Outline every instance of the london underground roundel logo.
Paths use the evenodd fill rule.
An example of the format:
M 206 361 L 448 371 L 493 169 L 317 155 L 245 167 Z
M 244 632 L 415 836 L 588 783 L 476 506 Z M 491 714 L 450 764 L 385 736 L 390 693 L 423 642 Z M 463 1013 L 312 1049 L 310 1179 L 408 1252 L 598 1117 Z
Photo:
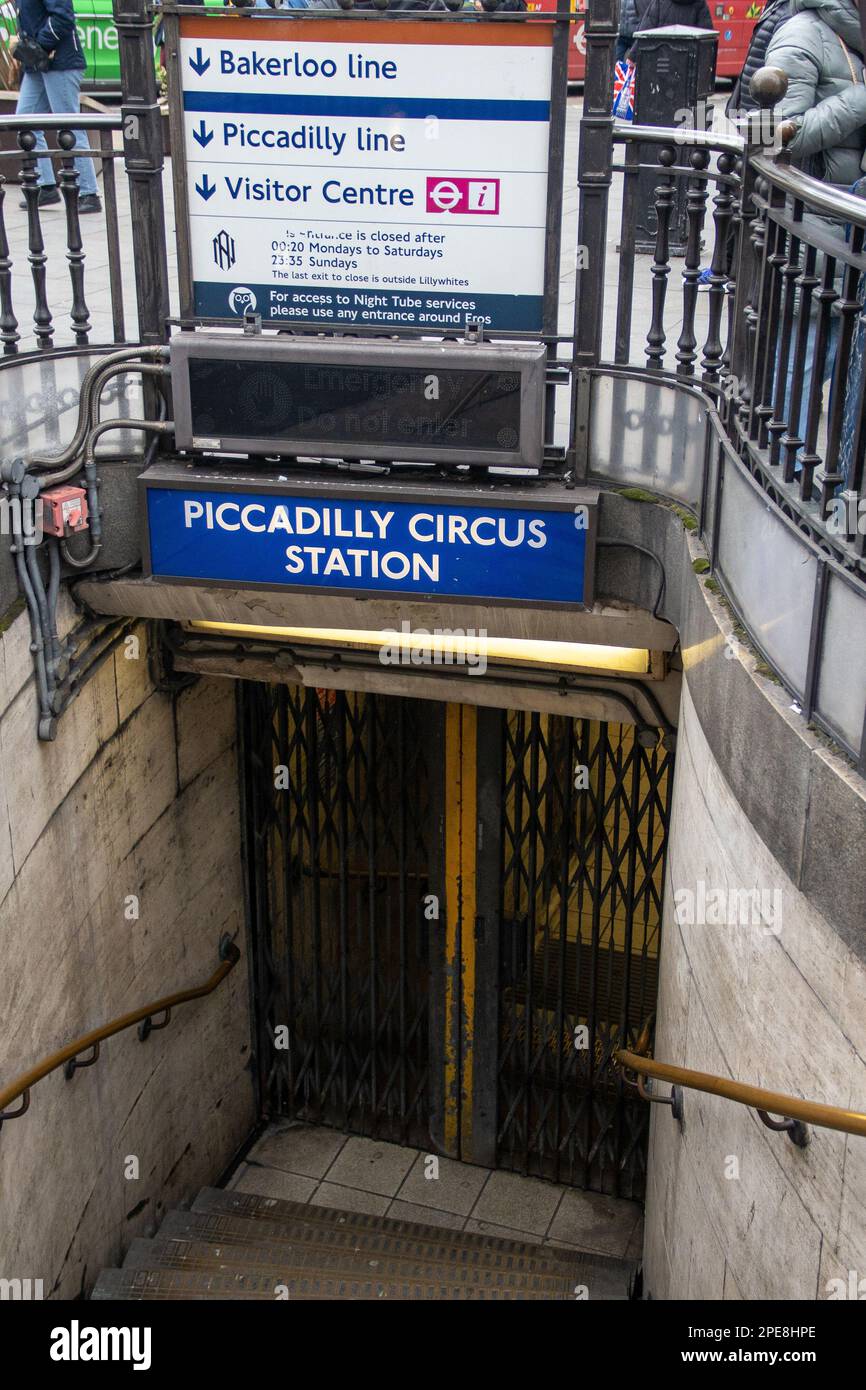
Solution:
M 495 177 L 469 177 L 456 175 L 448 177 L 428 177 L 426 184 L 426 211 L 433 214 L 444 213 L 497 216 L 500 210 L 501 180 Z
M 462 196 L 461 189 L 452 180 L 440 180 L 435 183 L 431 179 L 428 183 L 428 198 L 440 211 L 451 211 L 461 202 Z

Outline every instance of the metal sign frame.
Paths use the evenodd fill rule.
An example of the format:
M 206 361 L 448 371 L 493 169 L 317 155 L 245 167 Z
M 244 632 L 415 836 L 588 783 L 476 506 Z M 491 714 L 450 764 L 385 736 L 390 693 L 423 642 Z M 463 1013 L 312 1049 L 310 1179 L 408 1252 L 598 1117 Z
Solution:
M 495 607 L 564 610 L 590 610 L 594 602 L 599 500 L 598 489 L 554 487 L 496 490 L 485 487 L 436 485 L 435 491 L 422 483 L 378 483 L 349 485 L 334 479 L 282 472 L 276 478 L 231 469 L 231 460 L 224 460 L 221 466 L 191 468 L 186 464 L 156 463 L 138 476 L 142 523 L 142 571 L 145 578 L 161 583 L 209 588 L 310 594 L 322 598 L 335 596 L 397 602 L 434 600 Z M 508 509 L 574 513 L 583 508 L 586 519 L 582 601 L 497 597 L 446 592 L 406 590 L 228 580 L 154 574 L 152 566 L 149 511 L 147 494 L 150 489 L 188 492 L 196 490 L 278 497 L 307 497 L 323 506 L 355 501 L 413 504 L 419 506 Z
M 262 334 L 238 336 L 215 332 L 177 335 L 171 346 L 172 386 L 176 444 L 179 449 L 203 449 L 271 456 L 277 453 L 343 457 L 360 449 L 364 458 L 505 467 L 538 468 L 542 465 L 545 364 L 543 346 L 526 344 L 366 344 L 360 361 L 357 344 L 343 340 Z M 387 441 L 332 439 L 313 436 L 291 440 L 270 436 L 227 436 L 204 441 L 193 428 L 190 371 L 190 361 L 229 358 L 252 364 L 258 362 L 275 366 L 282 360 L 318 369 L 341 368 L 356 374 L 380 367 L 432 374 L 454 370 L 480 373 L 509 373 L 520 378 L 520 438 L 513 448 L 482 448 L 463 445 L 412 444 L 395 438 Z M 375 398 L 358 408 L 365 411 L 377 405 Z
M 507 12 L 503 14 L 483 13 L 468 17 L 462 12 L 315 10 L 274 11 L 269 9 L 213 10 L 198 6 L 165 4 L 161 11 L 165 32 L 165 55 L 169 95 L 169 114 L 178 265 L 181 327 L 240 325 L 235 318 L 196 315 L 194 300 L 188 178 L 186 165 L 180 56 L 180 23 L 185 15 L 203 23 L 235 17 L 267 26 L 268 22 L 331 22 L 388 25 L 404 23 L 455 23 L 544 24 L 553 28 L 544 266 L 541 328 L 537 331 L 490 328 L 496 338 L 521 337 L 537 340 L 553 338 L 557 335 L 569 29 L 572 17 L 567 0 L 559 0 L 556 13 Z M 344 324 L 294 317 L 285 327 L 294 331 L 309 330 L 351 331 L 369 338 L 384 333 L 391 337 L 438 336 L 447 330 L 436 326 Z

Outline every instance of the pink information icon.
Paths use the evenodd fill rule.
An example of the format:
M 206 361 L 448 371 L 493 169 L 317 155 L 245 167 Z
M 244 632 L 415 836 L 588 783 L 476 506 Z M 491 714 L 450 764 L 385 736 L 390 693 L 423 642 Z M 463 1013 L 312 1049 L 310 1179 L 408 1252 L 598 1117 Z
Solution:
M 496 178 L 471 178 L 455 176 L 427 177 L 426 191 L 427 197 L 426 208 L 428 213 L 451 213 L 485 215 L 499 215 L 500 180 Z

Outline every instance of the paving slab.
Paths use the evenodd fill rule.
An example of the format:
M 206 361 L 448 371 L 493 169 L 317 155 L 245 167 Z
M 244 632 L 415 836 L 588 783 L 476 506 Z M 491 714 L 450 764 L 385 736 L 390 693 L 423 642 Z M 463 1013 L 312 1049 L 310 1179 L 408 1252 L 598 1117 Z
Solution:
M 489 1177 L 488 1170 L 441 1157 L 437 1157 L 438 1177 L 425 1176 L 432 1166 L 429 1162 L 430 1155 L 419 1154 L 399 1190 L 398 1196 L 403 1201 L 466 1217 L 472 1209 Z
M 563 1195 L 563 1189 L 551 1183 L 513 1173 L 499 1171 L 491 1174 L 480 1195 L 471 1214 L 473 1218 L 526 1233 L 533 1233 L 542 1237 L 546 1234 Z
M 625 1257 L 632 1236 L 641 1218 L 641 1208 L 636 1204 L 594 1193 L 570 1189 L 564 1193 L 548 1233 L 552 1240 L 567 1242 L 584 1248 L 619 1257 Z
M 293 1201 L 306 1202 L 311 1199 L 316 1187 L 316 1179 L 289 1173 L 276 1168 L 269 1168 L 247 1163 L 239 1175 L 230 1185 L 232 1190 Z
M 317 1179 L 322 1179 L 347 1141 L 345 1134 L 326 1128 L 290 1122 L 270 1127 L 248 1153 L 248 1161 Z
M 411 1221 L 423 1224 L 457 1230 L 463 1230 L 465 1222 L 465 1217 L 450 1212 L 416 1204 L 398 1199 L 394 1199 L 389 1206 L 386 1214 L 390 1219 Z
M 385 1215 L 389 1205 L 388 1197 L 351 1187 L 323 1181 L 309 1200 L 311 1206 L 323 1206 L 339 1210 L 367 1213 L 373 1215 Z
M 417 1151 L 388 1143 L 355 1136 L 346 1142 L 327 1174 L 329 1182 L 388 1197 L 395 1197 L 417 1155 Z

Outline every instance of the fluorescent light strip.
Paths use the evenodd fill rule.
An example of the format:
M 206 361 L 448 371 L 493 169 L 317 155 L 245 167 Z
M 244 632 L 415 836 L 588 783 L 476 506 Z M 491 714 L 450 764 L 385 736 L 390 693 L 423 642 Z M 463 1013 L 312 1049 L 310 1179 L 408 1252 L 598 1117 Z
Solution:
M 524 662 L 544 666 L 553 665 L 645 676 L 650 670 L 650 658 L 648 649 L 596 644 L 482 636 L 477 633 L 467 635 L 386 630 L 368 630 L 248 625 L 240 623 L 191 620 L 185 625 L 189 630 L 265 640 L 332 644 L 375 649 L 387 647 L 406 651 L 421 650 L 443 653 L 476 655 L 482 652 L 489 659 Z

